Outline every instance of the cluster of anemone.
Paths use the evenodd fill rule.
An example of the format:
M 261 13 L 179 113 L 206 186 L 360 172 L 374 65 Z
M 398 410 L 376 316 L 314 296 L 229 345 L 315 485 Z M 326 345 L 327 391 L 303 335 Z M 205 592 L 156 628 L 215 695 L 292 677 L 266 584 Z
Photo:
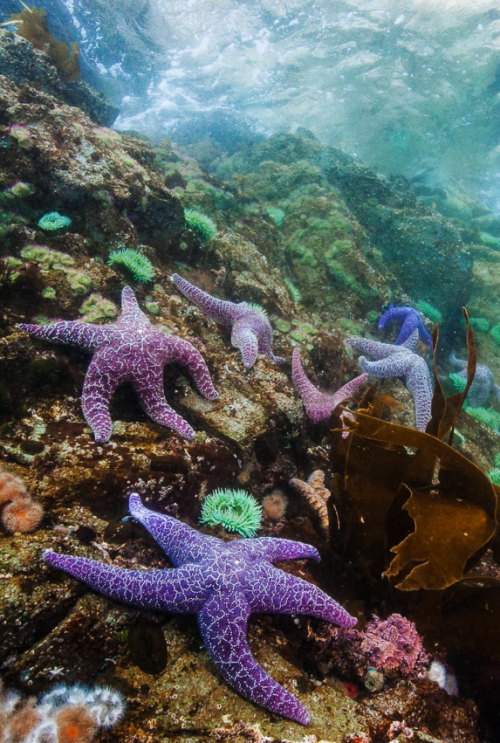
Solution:
M 144 283 L 151 282 L 154 277 L 154 269 L 150 260 L 143 254 L 132 248 L 124 248 L 113 252 L 109 254 L 108 265 L 113 268 L 120 270 L 138 283 Z
M 228 531 L 236 532 L 245 537 L 255 537 L 261 522 L 262 508 L 253 496 L 243 490 L 217 489 L 204 500 L 201 512 L 200 523 L 214 526 L 221 525 Z
M 34 698 L 24 699 L 16 693 L 3 690 L 0 681 L 0 743 L 69 743 L 90 743 L 95 740 L 99 728 L 112 728 L 119 722 L 125 709 L 125 700 L 121 694 L 106 687 L 89 688 L 81 685 L 67 686 L 63 684 L 56 687 L 38 699 Z
M 71 218 L 63 215 L 56 211 L 47 213 L 40 218 L 37 225 L 43 230 L 49 232 L 58 232 L 70 227 L 72 222 Z
M 11 474 L 0 470 L 0 521 L 5 530 L 9 533 L 28 533 L 34 531 L 38 526 L 43 516 L 43 507 L 33 501 L 23 482 L 18 478 Z
M 217 227 L 214 221 L 209 217 L 200 211 L 193 209 L 184 209 L 184 216 L 186 227 L 192 231 L 203 245 L 209 242 L 217 235 Z

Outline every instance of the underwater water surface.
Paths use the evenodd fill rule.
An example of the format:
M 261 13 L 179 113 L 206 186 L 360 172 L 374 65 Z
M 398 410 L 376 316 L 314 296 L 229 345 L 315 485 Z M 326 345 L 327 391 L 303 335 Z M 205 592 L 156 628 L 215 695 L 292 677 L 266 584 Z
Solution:
M 499 546 L 500 442 L 500 6 L 491 0 L 345 0 L 171 0 L 42 0 L 36 5 L 0 0 L 0 743 L 160 743 L 179 741 L 382 743 L 393 741 L 493 743 L 500 740 L 500 550 Z

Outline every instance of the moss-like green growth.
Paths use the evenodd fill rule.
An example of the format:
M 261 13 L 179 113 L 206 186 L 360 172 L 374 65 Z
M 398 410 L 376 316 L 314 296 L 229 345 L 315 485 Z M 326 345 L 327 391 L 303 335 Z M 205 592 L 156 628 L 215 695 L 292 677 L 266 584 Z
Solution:
M 288 333 L 292 327 L 290 323 L 283 319 L 275 316 L 273 316 L 272 321 L 275 328 L 279 331 L 283 333 Z
M 126 248 L 110 253 L 108 261 L 108 265 L 113 268 L 120 270 L 131 278 L 136 282 L 140 282 L 144 283 L 152 281 L 154 277 L 154 269 L 150 261 L 146 256 L 131 248 Z
M 498 433 L 500 428 L 500 413 L 495 410 L 481 407 L 474 407 L 466 405 L 464 408 L 468 414 Z
M 114 303 L 97 293 L 93 293 L 82 304 L 79 311 L 82 318 L 85 322 L 93 323 L 101 319 L 107 318 L 112 319 L 118 315 L 118 308 Z
M 83 271 L 69 268 L 65 270 L 65 276 L 70 288 L 71 294 L 76 297 L 84 297 L 93 287 L 93 283 L 91 277 Z
M 20 252 L 23 259 L 27 261 L 35 261 L 41 264 L 42 268 L 46 270 L 55 269 L 63 270 L 70 266 L 74 266 L 74 260 L 70 255 L 39 245 L 28 245 Z
M 296 260 L 302 265 L 308 266 L 313 268 L 317 267 L 318 263 L 317 259 L 315 258 L 313 250 L 302 245 L 292 245 L 291 248 L 295 261 Z
M 56 292 L 54 288 L 49 286 L 44 289 L 42 293 L 42 297 L 45 299 L 54 299 L 56 296 Z
M 285 217 L 285 213 L 282 209 L 275 207 L 271 206 L 267 206 L 265 209 L 270 218 L 273 220 L 277 227 L 281 226 Z
M 55 212 L 51 212 L 44 215 L 38 220 L 38 226 L 43 230 L 49 232 L 59 232 L 70 227 L 72 222 L 71 218 L 62 215 L 56 211 Z
M 430 320 L 435 323 L 442 323 L 442 315 L 440 311 L 435 307 L 429 303 L 422 300 L 418 300 L 415 304 L 416 309 L 424 315 Z
M 485 333 L 489 331 L 490 325 L 487 319 L 482 317 L 474 318 L 470 317 L 469 320 L 471 326 L 475 331 Z M 462 321 L 465 323 L 465 320 Z
M 298 303 L 301 302 L 302 298 L 300 291 L 290 278 L 286 277 L 284 280 L 285 285 L 286 285 L 289 292 L 290 296 L 294 303 Z
M 14 184 L 10 187 L 0 192 L 0 204 L 13 205 L 17 200 L 22 200 L 34 194 L 35 189 L 33 185 L 19 181 Z
M 217 489 L 204 500 L 200 518 L 200 522 L 214 526 L 220 524 L 228 531 L 236 532 L 245 537 L 256 537 L 256 531 L 260 526 L 262 509 L 253 496 L 242 490 Z
M 193 209 L 185 209 L 184 212 L 186 227 L 192 231 L 203 245 L 209 242 L 217 235 L 217 227 L 214 221 L 209 217 L 200 211 Z
M 490 333 L 494 341 L 499 345 L 500 345 L 500 324 L 494 325 L 491 329 Z
M 158 315 L 160 311 L 160 307 L 158 303 L 154 301 L 148 300 L 146 300 L 144 305 L 145 307 L 148 311 L 149 312 L 154 315 Z

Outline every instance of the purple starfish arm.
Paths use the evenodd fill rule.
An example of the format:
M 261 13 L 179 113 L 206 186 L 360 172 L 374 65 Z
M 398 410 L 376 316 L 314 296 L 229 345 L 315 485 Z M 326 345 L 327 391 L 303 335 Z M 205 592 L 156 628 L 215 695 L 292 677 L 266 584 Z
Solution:
M 291 541 L 269 538 L 233 541 L 227 544 L 218 539 L 205 536 L 174 518 L 154 513 L 143 506 L 138 495 L 134 493 L 130 498 L 130 511 L 133 517 L 142 522 L 178 567 L 165 570 L 128 570 L 102 565 L 96 561 L 46 552 L 43 557 L 47 562 L 66 571 L 105 595 L 127 604 L 166 611 L 197 613 L 200 627 L 209 655 L 227 682 L 243 695 L 272 711 L 305 724 L 309 719 L 307 711 L 292 695 L 269 677 L 257 663 L 249 648 L 246 636 L 247 621 L 251 611 L 274 611 L 278 613 L 299 613 L 310 614 L 347 627 L 352 627 L 356 620 L 317 587 L 275 568 L 270 561 L 300 557 L 320 558 L 315 548 Z
M 259 564 L 246 585 L 246 596 L 253 613 L 267 613 L 294 614 L 313 616 L 344 627 L 352 627 L 358 621 L 353 617 L 339 604 L 326 594 L 322 590 L 300 578 L 283 571 L 278 571 L 270 565 Z M 269 590 L 271 585 L 273 590 Z
M 255 703 L 275 713 L 297 721 L 305 725 L 311 721 L 307 711 L 297 699 L 268 675 L 256 661 L 249 647 L 246 637 L 248 618 L 251 610 L 244 596 L 239 593 L 229 593 L 218 597 L 213 597 L 207 602 L 198 616 L 199 626 L 209 656 L 225 680 L 242 695 L 250 699 Z
M 226 325 L 232 325 L 231 344 L 240 350 L 245 368 L 251 368 L 255 363 L 258 353 L 267 355 L 276 363 L 280 364 L 286 362 L 283 358 L 274 355 L 272 351 L 272 328 L 264 310 L 256 305 L 249 304 L 245 302 L 237 304 L 217 299 L 199 289 L 177 274 L 173 274 L 174 283 L 180 291 L 206 314 L 217 322 Z
M 215 537 L 207 536 L 196 531 L 177 519 L 156 512 L 144 507 L 138 494 L 132 493 L 129 499 L 129 509 L 132 516 L 143 525 L 176 567 L 188 562 L 196 562 L 209 554 L 213 554 L 221 546 L 226 546 L 223 541 Z
M 108 441 L 112 432 L 112 423 L 109 411 L 109 406 L 112 395 L 116 388 L 129 378 L 128 370 L 123 358 L 116 354 L 115 348 L 111 345 L 106 345 L 96 350 L 87 370 L 82 391 L 82 408 L 85 419 L 93 432 L 96 442 L 101 443 Z
M 352 347 L 374 356 L 377 361 L 369 361 L 363 356 L 359 357 L 358 362 L 363 371 L 379 378 L 404 377 L 407 386 L 414 399 L 415 404 L 416 424 L 418 429 L 424 431 L 430 418 L 432 398 L 432 380 L 425 360 L 413 351 L 418 341 L 418 330 L 414 329 L 410 337 L 401 345 L 384 344 L 364 338 L 352 338 L 345 341 Z
M 368 374 L 363 374 L 351 380 L 344 385 L 332 395 L 320 392 L 310 381 L 307 377 L 303 369 L 300 358 L 300 352 L 298 348 L 295 348 L 292 355 L 292 382 L 302 398 L 306 412 L 308 418 L 314 422 L 318 422 L 329 418 L 334 409 L 343 401 L 353 396 L 365 382 L 367 378 Z
M 251 538 L 230 543 L 227 547 L 229 551 L 234 544 L 234 549 L 239 552 L 243 552 L 249 557 L 268 561 L 272 563 L 279 561 L 295 559 L 312 559 L 318 563 L 320 560 L 320 556 L 316 548 L 307 544 L 290 540 L 266 537 Z
M 259 345 L 257 335 L 251 330 L 246 322 L 242 319 L 234 324 L 231 335 L 231 344 L 240 350 L 245 368 L 250 368 L 255 364 L 259 349 Z
M 150 322 L 148 318 L 140 309 L 137 300 L 133 291 L 130 287 L 126 286 L 122 289 L 121 302 L 121 313 L 116 323 L 118 325 L 127 326 L 131 324 L 138 325 L 145 327 L 150 325 Z
M 384 312 L 379 320 L 378 324 L 378 328 L 382 330 L 386 328 L 388 324 L 390 324 L 394 321 L 404 321 L 408 314 L 408 307 L 396 307 L 390 303 L 388 310 Z
M 378 329 L 385 329 L 387 325 L 394 321 L 399 322 L 403 322 L 398 336 L 395 345 L 401 345 L 410 337 L 415 329 L 418 331 L 418 335 L 422 341 L 432 349 L 432 339 L 424 324 L 422 316 L 415 308 L 407 306 L 395 307 L 391 304 L 388 309 L 381 317 L 378 324 Z
M 103 343 L 109 342 L 112 337 L 109 330 L 109 326 L 105 326 L 95 325 L 78 321 L 59 321 L 55 323 L 43 326 L 23 323 L 18 325 L 18 329 L 40 339 L 78 346 L 86 350 L 93 352 L 97 350 Z
M 199 611 L 210 593 L 202 570 L 198 565 L 187 565 L 177 569 L 165 570 L 130 570 L 109 566 L 94 560 L 58 554 L 46 549 L 43 553 L 43 559 L 49 564 L 62 570 L 85 583 L 95 590 L 111 599 L 143 608 L 176 613 L 194 613 Z
M 374 356 L 378 359 L 390 358 L 395 352 L 395 348 L 402 348 L 393 344 L 388 344 L 376 341 L 366 338 L 349 338 L 344 341 L 353 348 L 369 355 Z
M 187 341 L 169 335 L 152 325 L 146 315 L 140 310 L 134 293 L 128 286 L 122 290 L 122 311 L 117 321 L 104 326 L 93 325 L 77 321 L 61 321 L 49 326 L 19 325 L 20 329 L 38 337 L 77 345 L 94 352 L 85 380 L 82 397 L 82 404 L 84 415 L 99 443 L 109 440 L 112 430 L 109 406 L 112 394 L 119 385 L 128 380 L 134 386 L 144 411 L 156 422 L 171 428 L 187 438 L 192 439 L 195 433 L 190 425 L 167 404 L 163 386 L 163 369 L 166 364 L 178 363 L 184 366 L 192 376 L 201 394 L 213 401 L 218 395 L 212 383 L 208 369 L 201 354 Z
M 172 278 L 179 291 L 191 301 L 209 317 L 219 323 L 225 325 L 230 325 L 238 318 L 238 308 L 241 306 L 231 302 L 218 299 L 203 291 L 177 274 L 173 274 Z

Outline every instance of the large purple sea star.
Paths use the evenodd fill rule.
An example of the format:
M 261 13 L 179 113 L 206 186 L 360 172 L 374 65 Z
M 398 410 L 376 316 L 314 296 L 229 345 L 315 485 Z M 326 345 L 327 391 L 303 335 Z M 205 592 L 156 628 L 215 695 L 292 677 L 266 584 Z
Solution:
M 257 305 L 245 302 L 235 303 L 214 298 L 175 273 L 173 279 L 177 288 L 207 315 L 220 324 L 232 326 L 231 343 L 240 350 L 245 368 L 251 368 L 255 363 L 258 352 L 267 355 L 276 363 L 284 363 L 286 359 L 273 355 L 272 350 L 272 328 L 264 309 Z
M 500 388 L 495 382 L 494 374 L 487 365 L 477 363 L 476 368 L 475 377 L 468 392 L 467 399 L 468 404 L 473 407 L 480 407 L 486 404 L 491 393 L 493 392 L 498 402 L 500 402 Z M 460 370 L 454 375 L 463 381 L 465 387 L 467 380 L 467 360 L 457 358 L 453 350 L 448 358 L 451 365 Z
M 429 346 L 432 354 L 432 338 L 424 325 L 422 317 L 418 311 L 412 307 L 408 306 L 394 307 L 391 303 L 388 309 L 381 317 L 378 324 L 378 329 L 385 329 L 386 326 L 394 321 L 402 323 L 399 334 L 394 345 L 400 345 L 409 339 L 415 329 L 417 329 L 420 340 L 424 343 Z
M 187 368 L 194 379 L 200 392 L 209 400 L 219 397 L 213 386 L 208 369 L 201 354 L 188 342 L 178 337 L 169 335 L 151 324 L 146 315 L 140 310 L 133 291 L 125 286 L 122 292 L 122 312 L 117 321 L 106 325 L 96 325 L 78 321 L 61 321 L 45 326 L 26 324 L 19 325 L 20 330 L 40 338 L 75 345 L 94 353 L 85 378 L 82 396 L 82 407 L 85 418 L 94 433 L 96 442 L 107 442 L 111 436 L 112 424 L 109 412 L 109 403 L 114 390 L 125 381 L 130 381 L 138 394 L 139 400 L 146 413 L 156 422 L 169 427 L 188 438 L 193 438 L 195 434 L 190 425 L 167 404 L 164 394 L 163 381 L 163 369 L 166 364 L 177 363 Z
M 414 351 L 418 341 L 418 329 L 415 328 L 410 337 L 401 345 L 386 344 L 364 338 L 350 338 L 345 341 L 354 348 L 375 357 L 376 361 L 369 361 L 363 356 L 359 357 L 358 362 L 364 372 L 379 378 L 403 377 L 407 386 L 415 401 L 416 427 L 424 432 L 431 416 L 432 384 L 426 361 Z
M 322 393 L 313 385 L 307 377 L 303 369 L 300 358 L 300 352 L 298 348 L 295 348 L 292 355 L 292 381 L 295 387 L 301 396 L 308 418 L 314 422 L 318 422 L 329 418 L 334 409 L 343 401 L 353 396 L 368 378 L 368 374 L 365 373 L 351 380 L 341 387 L 333 394 Z
M 139 495 L 133 493 L 129 500 L 130 514 L 143 524 L 174 564 L 175 568 L 146 571 L 117 568 L 89 559 L 44 552 L 44 559 L 53 566 L 60 568 L 110 598 L 139 607 L 177 613 L 197 613 L 200 630 L 209 656 L 227 682 L 241 694 L 255 703 L 276 713 L 305 724 L 309 722 L 309 713 L 296 698 L 264 672 L 252 655 L 246 636 L 248 617 L 253 613 L 307 614 L 346 627 L 352 627 L 357 621 L 334 600 L 314 585 L 274 567 L 272 562 L 290 559 L 310 558 L 319 561 L 319 554 L 314 547 L 294 541 L 272 538 L 243 539 L 225 543 L 220 539 L 202 534 L 176 519 L 153 512 L 142 505 Z

